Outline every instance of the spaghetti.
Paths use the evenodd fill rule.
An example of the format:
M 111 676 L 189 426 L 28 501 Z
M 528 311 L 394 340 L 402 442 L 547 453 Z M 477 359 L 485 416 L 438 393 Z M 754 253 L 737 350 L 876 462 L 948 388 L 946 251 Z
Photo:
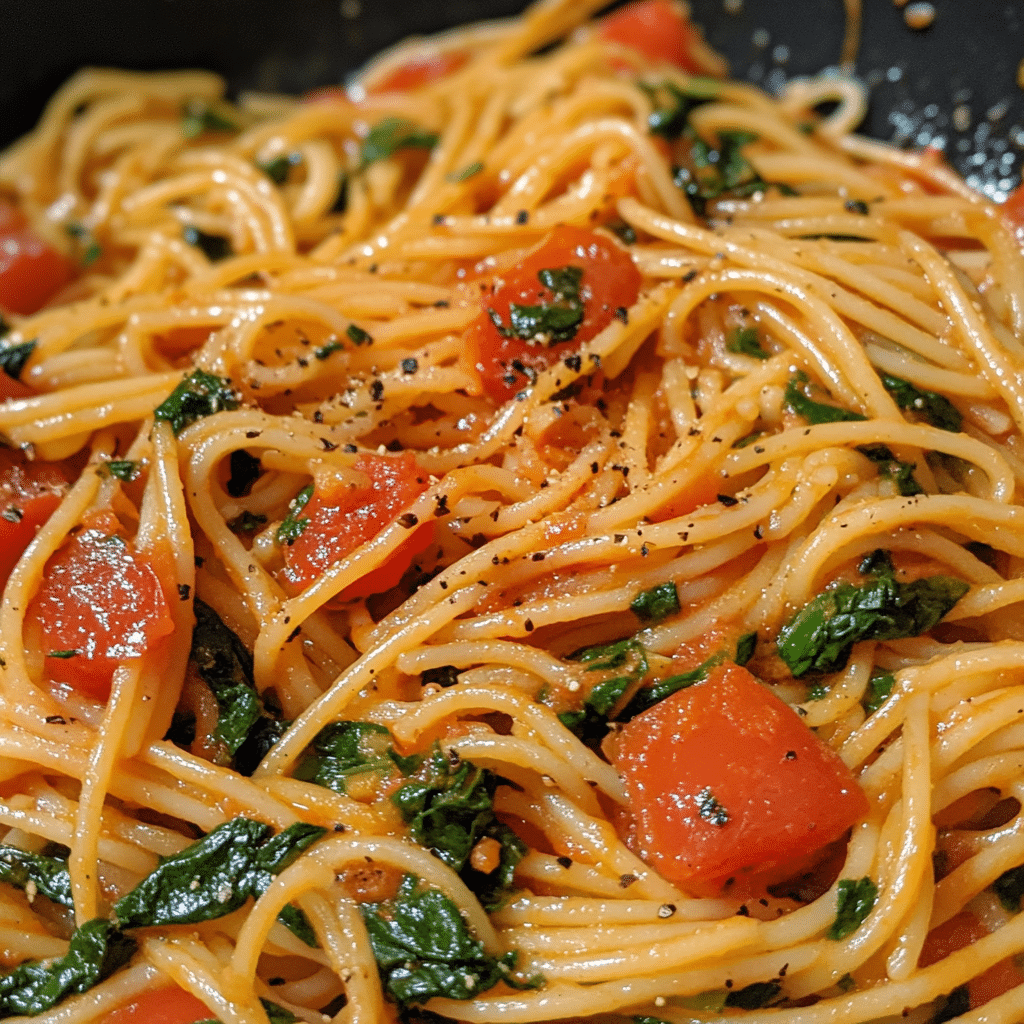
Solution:
M 1018 1021 L 1024 1013 L 1023 745 L 1024 255 L 1008 214 L 969 190 L 931 153 L 902 153 L 851 134 L 865 109 L 861 87 L 840 78 L 794 83 L 778 101 L 730 80 L 674 5 L 652 0 L 585 24 L 601 4 L 543 0 L 520 18 L 404 44 L 380 58 L 349 90 L 226 101 L 213 75 L 83 71 L 56 94 L 36 130 L 0 157 L 4 246 L 0 301 L 11 313 L 1 348 L 5 590 L 0 618 L 0 930 L 2 1015 L 58 1022 L 197 1021 L 575 1020 L 692 1022 L 741 1015 L 751 1022 Z

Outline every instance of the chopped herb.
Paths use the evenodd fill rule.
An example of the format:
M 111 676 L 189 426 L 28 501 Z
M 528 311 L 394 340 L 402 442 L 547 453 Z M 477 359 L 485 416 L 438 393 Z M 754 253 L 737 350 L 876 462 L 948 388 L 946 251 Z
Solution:
M 729 352 L 745 355 L 762 360 L 770 358 L 770 354 L 761 345 L 758 339 L 758 333 L 755 327 L 742 327 L 733 331 L 728 340 L 726 346 Z
M 47 657 L 63 660 L 67 660 L 78 656 L 82 652 L 77 649 L 68 649 L 66 650 L 55 650 L 47 652 Z
M 431 149 L 437 144 L 439 137 L 436 133 L 425 131 L 406 119 L 398 117 L 384 119 L 374 126 L 363 141 L 361 149 L 361 167 L 365 167 L 373 163 L 390 157 L 399 150 L 411 148 Z
M 484 164 L 480 161 L 476 161 L 471 163 L 459 170 L 450 173 L 446 176 L 446 180 L 453 183 L 460 183 L 482 172 L 484 168 Z
M 257 166 L 276 184 L 281 185 L 287 181 L 291 168 L 302 162 L 301 153 L 296 151 L 288 154 L 284 154 L 264 163 L 258 163 Z
M 829 404 L 820 403 L 807 396 L 801 386 L 807 382 L 807 376 L 801 371 L 788 382 L 785 392 L 785 403 L 794 412 L 813 424 L 817 424 L 850 421 L 861 421 L 865 419 L 863 415 Z
M 35 1016 L 47 1011 L 70 995 L 86 992 L 128 962 L 136 949 L 136 942 L 122 934 L 111 922 L 97 918 L 85 923 L 72 934 L 66 955 L 50 961 L 29 961 L 0 976 L 0 1016 L 5 1018 L 22 1015 Z
M 960 1017 L 969 1012 L 971 1008 L 969 985 L 961 985 L 947 995 L 942 1005 L 931 1020 L 930 1024 L 942 1024 Z
M 675 185 L 684 191 L 695 213 L 700 216 L 706 216 L 706 202 L 725 197 L 742 198 L 766 190 L 769 186 L 742 154 L 743 147 L 759 138 L 754 134 L 743 131 L 723 131 L 718 133 L 718 147 L 712 147 L 689 128 L 686 133 L 692 140 L 689 155 L 689 167 L 677 167 L 674 176 Z
M 251 491 L 252 487 L 262 474 L 261 464 L 259 458 L 253 456 L 244 449 L 237 449 L 231 452 L 229 463 L 230 475 L 225 488 L 230 497 L 237 498 L 247 496 Z
M 830 688 L 817 682 L 809 688 L 807 696 L 807 701 L 817 701 L 825 699 L 830 694 Z
M 19 380 L 26 364 L 36 347 L 37 339 L 33 339 L 17 344 L 0 346 L 0 368 L 12 379 Z
M 342 343 L 336 339 L 332 339 L 322 346 L 315 349 L 314 352 L 316 359 L 323 361 L 335 352 L 343 350 L 344 347 Z
M 14 505 L 9 505 L 0 513 L 0 517 L 9 522 L 18 523 L 22 521 L 24 517 L 24 512 L 22 508 Z
M 628 720 L 656 705 L 679 690 L 688 688 L 706 679 L 711 670 L 726 660 L 726 656 L 722 651 L 713 655 L 696 668 L 680 674 L 673 675 L 657 681 L 652 686 L 639 689 L 619 717 L 622 721 Z
M 879 710 L 891 694 L 895 684 L 894 676 L 888 673 L 875 671 L 870 678 L 862 702 L 865 712 L 870 715 Z
M 992 883 L 992 887 L 1004 909 L 1011 913 L 1018 913 L 1021 908 L 1021 901 L 1024 896 L 1024 865 L 1007 870 Z
M 473 999 L 502 981 L 519 988 L 537 986 L 538 980 L 520 984 L 512 975 L 518 955 L 512 951 L 496 958 L 487 953 L 481 943 L 471 935 L 458 907 L 440 891 L 422 886 L 416 876 L 406 875 L 394 899 L 360 906 L 386 994 L 401 1006 L 424 1002 L 436 996 L 460 1000 Z
M 608 717 L 631 686 L 647 675 L 649 668 L 645 647 L 633 637 L 610 644 L 585 648 L 570 657 L 587 665 L 587 671 L 607 671 L 615 674 L 592 687 L 580 711 L 561 712 L 559 718 L 565 726 L 584 742 L 596 746 L 608 732 Z
M 734 659 L 736 664 L 740 666 L 745 666 L 750 660 L 755 652 L 758 636 L 757 632 L 752 632 L 742 635 L 737 642 L 736 654 Z
M 836 986 L 841 990 L 839 991 L 846 993 L 856 988 L 856 982 L 850 974 L 846 973 L 836 982 Z
M 239 126 L 222 113 L 212 107 L 203 100 L 195 99 L 186 102 L 183 109 L 182 131 L 186 138 L 193 139 L 207 132 L 234 133 L 240 131 Z
M 239 397 L 227 379 L 195 369 L 180 382 L 171 393 L 154 411 L 154 420 L 168 422 L 176 435 L 198 419 L 223 411 L 232 411 L 239 407 Z
M 254 514 L 247 509 L 240 514 L 227 522 L 228 527 L 234 534 L 243 534 L 254 533 L 267 523 L 267 516 L 261 514 Z
M 90 230 L 78 222 L 73 222 L 66 225 L 65 229 L 68 234 L 77 241 L 80 254 L 80 261 L 84 267 L 89 267 L 102 255 L 102 249 Z
M 756 1010 L 767 1006 L 777 999 L 781 991 L 781 984 L 777 981 L 773 980 L 766 982 L 756 982 L 738 990 L 730 991 L 725 999 L 725 1006 L 747 1010 Z
M 879 475 L 884 478 L 892 480 L 901 496 L 911 496 L 925 492 L 913 475 L 916 464 L 906 463 L 896 459 L 892 452 L 884 445 L 874 445 L 858 446 L 857 450 L 877 464 Z
M 350 323 L 346 331 L 348 337 L 357 346 L 372 344 L 373 340 L 369 333 L 354 323 Z
M 62 906 L 73 907 L 70 878 L 66 859 L 33 853 L 12 846 L 2 845 L 0 849 L 0 880 L 24 890 L 31 885 L 38 894 Z
M 676 584 L 672 581 L 667 581 L 648 590 L 640 592 L 630 605 L 630 609 L 642 621 L 646 623 L 658 622 L 680 611 L 680 606 Z
M 294 777 L 342 793 L 347 792 L 348 781 L 353 776 L 372 772 L 388 776 L 396 767 L 392 756 L 390 732 L 383 726 L 371 722 L 342 721 L 328 724 L 316 735 L 305 756 L 298 764 L 293 773 Z
M 877 896 L 877 887 L 869 877 L 865 876 L 859 880 L 843 879 L 838 882 L 837 909 L 837 917 L 826 934 L 827 938 L 837 941 L 845 938 L 854 932 L 864 921 L 874 906 Z
M 617 220 L 606 223 L 605 227 L 621 240 L 625 245 L 632 245 L 636 243 L 638 239 L 635 229 L 624 221 Z
M 742 449 L 754 443 L 764 436 L 764 431 L 755 431 L 736 440 L 732 445 L 732 449 Z
M 132 890 L 115 903 L 113 911 L 122 928 L 148 927 L 176 924 L 194 924 L 219 918 L 237 910 L 250 898 L 258 899 L 268 888 L 276 876 L 325 833 L 326 829 L 300 822 L 273 836 L 269 825 L 239 816 L 219 826 L 184 850 L 166 858 Z M 307 921 L 297 908 L 285 907 L 278 919 L 309 945 L 315 945 L 315 938 Z
M 229 257 L 233 255 L 233 250 L 229 239 L 223 236 L 206 233 L 192 225 L 186 225 L 183 229 L 183 238 L 188 244 L 200 249 L 210 261 L 216 262 Z
M 198 598 L 194 603 L 195 622 L 189 658 L 200 678 L 206 683 L 218 704 L 218 715 L 212 738 L 216 741 L 218 749 L 214 757 L 216 763 L 224 765 L 232 764 L 241 774 L 250 775 L 266 751 L 263 747 L 267 723 L 282 729 L 284 725 L 266 714 L 264 704 L 255 688 L 252 657 L 238 636 L 225 625 L 215 611 Z
M 584 316 L 584 308 L 580 293 L 583 271 L 580 267 L 569 265 L 559 268 L 546 268 L 539 271 L 537 276 L 543 286 L 551 292 L 552 298 L 537 305 L 523 305 L 511 303 L 509 307 L 509 327 L 504 326 L 500 316 L 494 309 L 487 310 L 497 330 L 503 337 L 529 340 L 539 337 L 546 337 L 550 343 L 566 341 L 573 339 Z
M 337 191 L 335 200 L 329 212 L 337 214 L 342 214 L 346 212 L 348 203 L 349 185 L 349 173 L 343 170 L 338 174 Z
M 436 744 L 415 775 L 392 794 L 391 800 L 400 810 L 413 838 L 454 870 L 479 897 L 487 911 L 496 910 L 504 903 L 512 887 L 514 869 L 526 852 L 525 845 L 512 830 L 497 819 L 493 809 L 494 794 L 501 781 L 497 775 L 468 761 L 459 761 L 454 765 Z M 495 840 L 500 846 L 499 864 L 489 873 L 478 872 L 471 864 L 470 855 L 479 841 L 486 838 Z
M 962 417 L 958 409 L 945 397 L 933 391 L 920 389 L 906 380 L 887 374 L 881 374 L 882 384 L 900 408 L 916 414 L 935 427 L 952 432 L 960 432 L 962 423 Z
M 309 484 L 301 490 L 289 503 L 287 515 L 276 532 L 276 540 L 279 545 L 291 545 L 302 534 L 309 522 L 308 518 L 299 515 L 306 506 L 314 493 L 314 484 Z
M 917 579 L 907 584 L 896 582 L 891 561 L 886 552 L 878 552 L 868 565 L 866 573 L 875 576 L 870 583 L 860 586 L 843 582 L 819 595 L 791 618 L 779 631 L 778 652 L 796 678 L 810 671 L 825 673 L 838 671 L 845 667 L 853 645 L 862 640 L 893 640 L 919 636 L 937 624 L 969 589 L 969 584 L 957 578 L 939 575 Z
M 648 117 L 648 128 L 651 133 L 670 140 L 678 139 L 689 126 L 689 117 L 694 108 L 717 97 L 720 91 L 718 84 L 709 79 L 693 78 L 689 84 L 689 90 L 685 92 L 672 82 L 664 82 L 657 85 L 649 85 L 642 82 L 638 83 L 650 98 L 653 108 Z
M 139 471 L 139 465 L 136 461 L 128 460 L 110 460 L 102 465 L 102 469 L 111 476 L 125 482 L 130 482 L 137 478 Z
M 299 1018 L 295 1016 L 292 1012 L 271 1001 L 261 997 L 260 1002 L 268 1018 L 270 1024 L 299 1024 Z
M 457 683 L 460 670 L 454 666 L 446 665 L 424 671 L 421 675 L 421 682 L 422 686 L 435 685 L 445 688 L 449 687 Z

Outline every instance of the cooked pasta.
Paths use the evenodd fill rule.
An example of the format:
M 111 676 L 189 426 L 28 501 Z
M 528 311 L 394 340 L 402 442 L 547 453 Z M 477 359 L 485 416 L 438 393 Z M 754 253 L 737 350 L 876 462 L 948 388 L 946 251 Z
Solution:
M 0 1016 L 60 1022 L 195 1021 L 702 1021 L 737 1015 L 753 1022 L 1020 1021 L 1024 1015 L 1024 626 L 1024 254 L 1010 214 L 968 189 L 933 152 L 905 153 L 856 136 L 864 90 L 842 77 L 795 82 L 777 99 L 734 81 L 673 4 L 650 0 L 594 21 L 597 0 L 542 0 L 520 17 L 397 46 L 349 86 L 296 99 L 252 94 L 229 103 L 213 74 L 81 71 L 51 100 L 37 128 L 0 157 L 1 435 L 3 605 L 0 611 Z

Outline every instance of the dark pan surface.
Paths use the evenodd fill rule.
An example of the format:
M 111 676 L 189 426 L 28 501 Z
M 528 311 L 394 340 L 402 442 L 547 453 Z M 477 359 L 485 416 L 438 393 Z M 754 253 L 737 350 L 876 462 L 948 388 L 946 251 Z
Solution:
M 48 95 L 78 67 L 93 64 L 143 69 L 206 67 L 226 75 L 233 89 L 253 88 L 294 92 L 342 79 L 380 49 L 409 34 L 430 32 L 467 21 L 516 13 L 524 0 L 107 0 L 0 0 L 0 146 L 32 127 Z M 893 0 L 864 0 L 863 32 L 856 73 L 872 86 L 872 103 L 864 129 L 870 135 L 909 146 L 939 143 L 966 178 L 998 199 L 1019 180 L 1024 144 L 1024 93 L 1015 82 L 1024 52 L 1024 3 L 1019 0 L 932 0 L 937 15 L 930 29 L 911 31 Z M 728 56 L 734 74 L 776 90 L 785 80 L 837 64 L 845 22 L 841 0 L 692 0 L 695 20 L 703 26 L 710 42 Z

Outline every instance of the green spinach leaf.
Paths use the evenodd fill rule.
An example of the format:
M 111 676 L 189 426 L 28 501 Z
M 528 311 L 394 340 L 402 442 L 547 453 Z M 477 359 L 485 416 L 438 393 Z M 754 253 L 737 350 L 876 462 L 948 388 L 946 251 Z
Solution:
M 761 346 L 756 328 L 752 327 L 744 327 L 733 330 L 728 339 L 726 345 L 728 351 L 753 357 L 762 360 L 770 359 L 770 353 Z
M 312 497 L 314 490 L 314 484 L 309 484 L 301 490 L 289 504 L 287 516 L 282 522 L 276 533 L 276 540 L 279 545 L 290 545 L 302 534 L 309 522 L 308 518 L 302 517 L 301 513 Z
M 73 907 L 70 878 L 66 859 L 31 853 L 9 845 L 1 845 L 0 850 L 0 881 L 9 883 L 24 891 L 35 892 L 62 906 Z
M 407 874 L 394 899 L 381 903 L 360 905 L 386 994 L 401 1006 L 425 1002 L 437 996 L 460 1000 L 470 1000 L 502 981 L 519 988 L 535 987 L 539 981 L 518 982 L 512 973 L 518 957 L 514 951 L 497 958 L 487 953 L 481 943 L 471 935 L 456 905 L 441 892 L 421 886 L 417 878 Z
M 397 765 L 392 757 L 391 736 L 386 727 L 370 722 L 342 721 L 326 725 L 315 737 L 306 755 L 295 768 L 292 776 L 341 793 L 346 793 L 348 780 L 353 776 L 373 772 L 389 775 Z
M 783 626 L 778 636 L 778 652 L 796 678 L 809 672 L 830 673 L 844 669 L 854 644 L 864 640 L 893 640 L 919 636 L 937 624 L 969 589 L 969 584 L 954 577 L 938 575 L 903 583 L 896 582 L 892 565 L 886 552 L 876 552 L 861 568 L 874 579 L 860 587 L 844 582 L 816 597 Z
M 887 374 L 881 374 L 881 382 L 900 408 L 916 414 L 935 427 L 952 432 L 960 432 L 962 423 L 962 417 L 958 409 L 945 397 L 933 391 L 920 389 L 906 380 Z
M 114 913 L 122 929 L 177 924 L 192 924 L 216 919 L 237 910 L 251 897 L 255 899 L 263 894 L 276 876 L 325 833 L 326 829 L 300 822 L 271 837 L 271 827 L 241 816 L 224 823 L 179 853 L 163 859 L 157 868 L 114 905 Z M 306 942 L 313 932 L 297 908 L 286 908 L 279 918 Z
M 640 592 L 630 604 L 630 608 L 641 621 L 647 623 L 656 623 L 680 611 L 680 606 L 676 584 L 671 580 L 644 591 Z
M 402 149 L 414 148 L 431 149 L 437 144 L 439 137 L 436 133 L 430 132 L 401 117 L 390 117 L 373 126 L 364 140 L 361 149 L 361 167 L 365 168 L 375 162 L 386 159 Z
M 582 268 L 571 265 L 562 267 L 541 269 L 537 276 L 541 283 L 551 294 L 552 298 L 535 305 L 509 304 L 509 327 L 504 325 L 499 314 L 489 307 L 488 313 L 497 330 L 503 337 L 529 340 L 544 336 L 551 344 L 573 339 L 584 317 L 584 308 L 580 292 L 583 274 Z
M 767 1007 L 780 996 L 781 985 L 778 981 L 772 980 L 765 982 L 756 982 L 737 990 L 730 991 L 725 999 L 725 1006 L 748 1010 L 754 1010 Z
M 36 338 L 17 344 L 0 346 L 0 369 L 14 380 L 19 380 L 24 368 L 35 349 L 37 344 Z
M 992 887 L 1004 909 L 1011 913 L 1018 913 L 1021 908 L 1021 902 L 1024 897 L 1024 865 L 1007 870 L 992 883 Z
M 208 132 L 225 133 L 237 133 L 240 129 L 238 125 L 224 114 L 203 100 L 195 99 L 186 102 L 183 109 L 182 131 L 186 138 L 194 139 Z
M 809 380 L 801 370 L 788 382 L 785 392 L 785 403 L 794 412 L 812 424 L 817 424 L 850 421 L 861 421 L 867 419 L 863 415 L 829 404 L 818 402 L 810 398 L 801 387 Z
M 216 262 L 234 255 L 230 240 L 226 237 L 204 232 L 192 225 L 186 225 L 183 230 L 183 237 L 186 243 L 201 250 L 210 262 Z
M 888 447 L 880 445 L 872 445 L 858 446 L 857 450 L 876 463 L 880 476 L 891 480 L 895 483 L 898 493 L 902 496 L 911 496 L 925 492 L 913 475 L 917 464 L 905 463 L 897 459 Z
M 453 762 L 435 745 L 414 776 L 392 794 L 391 799 L 408 825 L 413 838 L 454 870 L 479 897 L 486 910 L 496 910 L 503 904 L 512 888 L 514 869 L 526 852 L 525 845 L 512 830 L 498 820 L 493 809 L 494 794 L 501 781 L 494 773 L 463 760 Z M 489 874 L 476 870 L 471 864 L 471 852 L 482 839 L 492 839 L 500 845 L 498 865 Z
M 104 919 L 94 919 L 83 924 L 71 937 L 68 952 L 63 956 L 51 961 L 29 961 L 0 976 L 0 1017 L 21 1015 L 34 1016 L 47 1011 L 68 996 L 85 992 L 128 962 L 137 947 L 134 941 L 120 933 L 114 925 Z

